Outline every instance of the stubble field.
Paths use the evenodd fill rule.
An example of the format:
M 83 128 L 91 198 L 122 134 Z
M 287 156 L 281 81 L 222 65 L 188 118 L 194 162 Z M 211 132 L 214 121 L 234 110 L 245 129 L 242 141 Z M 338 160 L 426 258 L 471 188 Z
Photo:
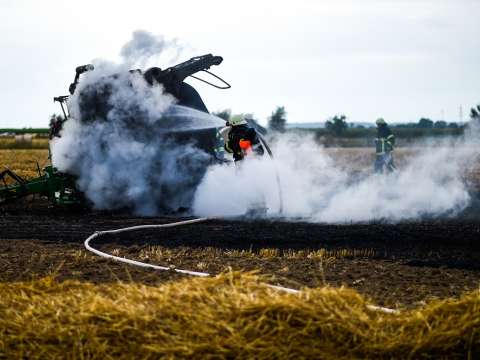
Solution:
M 102 237 L 93 245 L 107 252 L 149 263 L 221 275 L 213 278 L 192 279 L 171 271 L 156 271 L 129 266 L 98 257 L 84 250 L 83 240 L 96 231 L 136 225 L 175 222 L 176 218 L 140 218 L 121 213 L 99 212 L 66 213 L 63 209 L 50 208 L 43 199 L 27 199 L 0 207 L 0 279 L 3 297 L 0 308 L 6 315 L 0 322 L 0 356 L 13 357 L 61 356 L 67 350 L 75 357 L 131 356 L 133 351 L 144 357 L 275 357 L 402 357 L 408 354 L 414 357 L 473 357 L 480 353 L 480 265 L 480 218 L 474 206 L 467 217 L 392 224 L 377 222 L 339 225 L 313 224 L 277 220 L 245 221 L 241 219 L 217 220 L 176 228 L 142 231 Z M 0 162 L 25 177 L 35 176 L 36 161 L 43 164 L 48 156 L 47 150 L 0 150 Z M 361 174 L 371 170 L 372 155 L 370 149 L 330 149 L 331 155 L 341 164 L 355 164 L 351 168 Z M 265 288 L 264 282 L 308 291 L 300 295 L 291 295 Z M 380 305 L 399 310 L 399 315 L 367 310 L 366 304 Z M 398 151 L 400 167 L 414 151 Z M 465 176 L 478 180 L 476 169 Z

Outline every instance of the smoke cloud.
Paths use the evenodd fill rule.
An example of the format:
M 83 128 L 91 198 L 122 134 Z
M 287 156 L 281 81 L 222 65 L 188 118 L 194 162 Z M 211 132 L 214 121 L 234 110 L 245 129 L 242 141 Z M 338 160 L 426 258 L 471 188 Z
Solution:
M 210 116 L 195 110 L 175 105 L 175 98 L 165 93 L 162 85 L 149 86 L 138 72 L 128 72 L 131 63 L 136 59 L 141 63 L 149 60 L 152 55 L 158 55 L 173 44 L 164 43 L 161 37 L 155 37 L 145 32 L 135 32 L 132 40 L 123 47 L 122 54 L 128 63 L 117 64 L 99 60 L 95 61 L 95 70 L 84 74 L 68 104 L 71 117 L 64 125 L 60 138 L 55 138 L 51 143 L 53 163 L 59 170 L 77 176 L 77 186 L 96 209 L 108 209 L 131 208 L 136 214 L 151 215 L 173 211 L 191 204 L 195 189 L 211 160 L 209 155 L 199 149 L 193 141 L 184 142 L 180 145 L 177 139 L 168 133 L 176 127 L 183 131 L 197 131 L 216 123 Z M 99 104 L 96 99 L 104 92 L 108 92 L 106 104 Z M 217 127 L 224 123 L 218 119 Z
M 120 52 L 123 63 L 132 68 L 135 67 L 144 68 L 148 66 L 154 66 L 160 62 L 170 64 L 178 60 L 183 48 L 177 39 L 167 39 L 161 35 L 155 35 L 149 32 L 142 30 L 138 30 L 133 33 L 132 39 L 123 46 Z
M 269 208 L 268 215 L 317 222 L 335 223 L 380 220 L 399 221 L 434 216 L 455 216 L 470 204 L 469 188 L 464 178 L 465 169 L 471 166 L 478 155 L 478 130 L 473 126 L 463 139 L 447 141 L 435 144 L 420 144 L 418 152 L 395 173 L 387 175 L 373 175 L 373 169 L 359 176 L 348 171 L 349 164 L 340 164 L 330 151 L 315 143 L 311 137 L 294 135 L 276 136 L 271 145 L 276 159 L 272 162 L 268 157 L 249 159 L 239 164 L 211 165 L 211 156 L 206 153 L 193 141 L 180 143 L 168 134 L 171 130 L 198 131 L 224 125 L 222 121 L 204 113 L 175 105 L 175 99 L 166 93 L 161 85 L 148 86 L 139 73 L 127 71 L 134 65 L 143 67 L 154 59 L 166 54 L 175 57 L 179 52 L 176 42 L 138 30 L 120 52 L 124 62 L 117 64 L 100 60 L 94 62 L 95 70 L 84 74 L 75 94 L 69 100 L 70 119 L 66 122 L 60 138 L 52 140 L 53 163 L 60 170 L 78 177 L 77 186 L 97 209 L 131 208 L 137 214 L 151 215 L 173 211 L 193 203 L 193 213 L 202 216 L 223 216 L 244 214 L 249 209 L 264 204 Z M 99 111 L 85 114 L 83 103 L 105 89 L 109 90 L 108 105 L 99 117 Z
M 474 163 L 478 150 L 471 135 L 452 144 L 452 140 L 418 147 L 419 151 L 407 164 L 394 173 L 386 175 L 373 175 L 373 160 L 371 170 L 359 178 L 345 170 L 351 163 L 340 166 L 328 150 L 315 143 L 311 137 L 284 135 L 277 138 L 272 145 L 275 156 L 275 163 L 266 158 L 244 162 L 239 170 L 232 165 L 211 167 L 207 173 L 195 196 L 194 210 L 197 215 L 212 216 L 220 214 L 233 215 L 245 212 L 254 203 L 264 200 L 269 210 L 270 216 L 277 216 L 280 204 L 278 187 L 275 176 L 276 170 L 280 178 L 281 193 L 283 198 L 283 217 L 314 222 L 340 223 L 385 220 L 393 222 L 439 216 L 454 216 L 467 207 L 471 201 L 468 187 L 463 176 L 466 169 Z M 227 189 L 220 184 L 229 184 Z

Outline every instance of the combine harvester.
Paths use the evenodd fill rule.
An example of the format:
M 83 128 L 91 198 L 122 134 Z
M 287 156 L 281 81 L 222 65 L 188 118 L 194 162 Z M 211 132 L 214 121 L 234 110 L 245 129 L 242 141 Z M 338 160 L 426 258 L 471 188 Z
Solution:
M 227 89 L 231 86 L 222 79 L 208 71 L 211 66 L 220 65 L 223 61 L 222 57 L 209 54 L 194 58 L 164 70 L 157 67 L 151 68 L 144 72 L 137 70 L 129 71 L 141 74 L 145 82 L 150 86 L 157 84 L 162 84 L 166 92 L 174 96 L 177 100 L 176 104 L 167 111 L 167 115 L 160 114 L 166 135 L 172 136 L 178 146 L 192 141 L 204 151 L 211 156 L 211 163 L 227 161 L 223 158 L 223 144 L 219 135 L 218 130 L 225 125 L 224 120 L 210 114 L 201 97 L 195 89 L 184 81 L 188 76 L 220 89 Z M 62 205 L 72 207 L 81 207 L 88 206 L 88 201 L 85 197 L 76 187 L 76 179 L 74 175 L 58 171 L 51 162 L 52 157 L 49 153 L 50 164 L 41 171 L 37 163 L 38 177 L 27 180 L 7 169 L 0 173 L 0 203 L 17 199 L 30 195 L 38 195 L 47 198 L 54 205 Z M 64 117 L 50 125 L 50 139 L 61 136 L 61 131 L 65 122 L 70 120 L 69 105 L 69 99 L 73 94 L 78 95 L 80 103 L 81 122 L 96 121 L 107 118 L 106 114 L 111 110 L 108 99 L 110 95 L 108 87 L 105 82 L 99 81 L 82 88 L 78 85 L 82 74 L 94 70 L 93 65 L 84 65 L 76 68 L 76 74 L 73 82 L 69 88 L 70 95 L 55 97 L 54 101 L 60 104 Z M 201 71 L 207 73 L 222 82 L 219 86 L 193 75 Z M 271 156 L 271 152 L 265 141 L 261 139 L 263 145 Z M 192 119 L 192 113 L 198 115 Z M 199 126 L 192 126 L 193 121 Z M 198 178 L 198 173 L 191 176 Z

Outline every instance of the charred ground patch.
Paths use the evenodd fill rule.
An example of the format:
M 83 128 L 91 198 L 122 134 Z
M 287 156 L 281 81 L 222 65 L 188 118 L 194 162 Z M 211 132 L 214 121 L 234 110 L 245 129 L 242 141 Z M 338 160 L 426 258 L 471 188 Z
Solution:
M 480 222 L 456 219 L 390 224 L 375 222 L 363 224 L 332 225 L 277 221 L 242 221 L 238 220 L 213 220 L 181 227 L 127 233 L 116 236 L 104 236 L 95 241 L 95 246 L 108 252 L 143 261 L 216 274 L 228 270 L 254 270 L 271 277 L 272 282 L 297 288 L 328 285 L 353 287 L 379 304 L 411 306 L 433 297 L 456 297 L 465 291 L 478 288 L 480 281 L 480 267 L 477 262 L 480 255 Z M 4 213 L 0 220 L 0 280 L 4 282 L 23 280 L 54 274 L 61 280 L 74 279 L 97 283 L 121 281 L 131 281 L 156 284 L 181 278 L 178 274 L 145 270 L 116 263 L 92 255 L 83 249 L 83 240 L 95 231 L 145 224 L 156 224 L 178 221 L 172 217 L 142 218 L 110 213 L 64 213 L 36 207 L 22 212 L 12 209 Z

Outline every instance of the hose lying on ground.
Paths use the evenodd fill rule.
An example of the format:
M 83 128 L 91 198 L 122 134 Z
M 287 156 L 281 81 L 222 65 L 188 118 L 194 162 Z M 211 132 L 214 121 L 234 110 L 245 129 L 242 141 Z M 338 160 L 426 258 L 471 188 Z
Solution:
M 167 267 L 155 265 L 133 260 L 112 255 L 98 250 L 90 246 L 90 242 L 94 239 L 106 234 L 117 234 L 130 231 L 175 227 L 197 223 L 208 221 L 211 218 L 196 218 L 198 219 L 187 220 L 173 223 L 152 225 L 140 225 L 112 230 L 98 231 L 91 235 L 85 240 L 84 245 L 87 250 L 99 256 L 132 265 L 164 271 L 172 271 L 183 274 L 192 276 L 207 277 L 212 276 L 211 274 L 204 272 L 198 272 L 187 270 L 178 269 L 173 266 Z M 372 305 L 367 305 L 368 309 L 375 311 L 379 311 L 390 314 L 399 314 L 398 310 Z M 299 290 L 275 285 L 265 284 L 269 287 L 281 291 L 293 294 L 297 294 L 301 291 Z

